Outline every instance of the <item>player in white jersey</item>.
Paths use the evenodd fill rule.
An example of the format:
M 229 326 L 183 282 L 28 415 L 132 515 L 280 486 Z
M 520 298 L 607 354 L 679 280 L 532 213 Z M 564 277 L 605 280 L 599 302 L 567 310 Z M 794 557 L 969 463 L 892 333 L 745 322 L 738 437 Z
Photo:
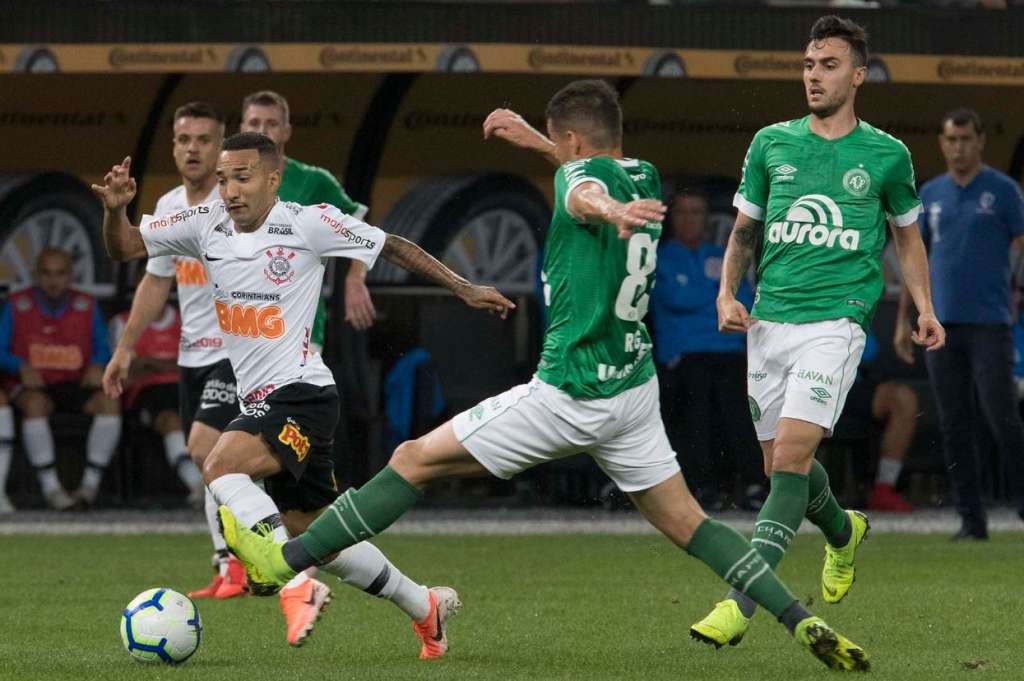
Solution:
M 330 448 L 340 409 L 332 375 L 318 355 L 309 353 L 308 341 L 327 256 L 357 259 L 370 268 L 379 256 L 448 288 L 470 306 L 505 315 L 515 306 L 492 288 L 471 285 L 414 244 L 352 218 L 327 204 L 306 207 L 278 202 L 276 194 L 280 179 L 278 151 L 269 137 L 243 132 L 226 140 L 216 168 L 222 201 L 203 204 L 169 216 L 144 218 L 140 229 L 130 225 L 124 209 L 136 193 L 127 159 L 105 176 L 104 185 L 93 187 L 105 207 L 103 234 L 108 251 L 116 261 L 170 253 L 204 259 L 213 288 L 217 317 L 237 379 L 243 413 L 228 425 L 203 465 L 204 478 L 216 499 L 249 526 L 281 539 L 301 531 L 337 497 Z M 457 594 L 449 587 L 420 588 L 389 564 L 377 549 L 363 541 L 330 558 L 321 568 L 365 589 L 389 598 L 412 616 L 423 659 L 442 656 L 447 648 L 445 626 L 448 615 L 459 605 Z M 249 582 L 252 592 L 278 587 Z M 380 570 L 367 569 L 375 558 Z M 266 492 L 253 482 L 263 480 Z
M 205 266 L 200 260 L 183 256 L 151 257 L 133 298 L 128 320 L 104 374 L 104 388 L 108 395 L 115 397 L 121 395 L 133 358 L 132 348 L 145 329 L 162 310 L 176 279 L 182 324 L 178 363 L 180 368 L 179 411 L 191 458 L 200 467 L 222 431 L 239 413 L 234 375 L 217 321 Z M 158 215 L 174 214 L 200 204 L 219 199 L 215 169 L 225 131 L 225 117 L 215 105 L 205 102 L 191 102 L 177 108 L 173 117 L 172 156 L 183 183 L 163 195 L 157 202 L 154 213 Z M 244 594 L 244 568 L 228 551 L 217 525 L 216 502 L 203 484 L 196 493 L 205 497 L 206 516 L 214 548 L 214 575 L 209 585 L 188 593 L 191 598 L 227 598 Z

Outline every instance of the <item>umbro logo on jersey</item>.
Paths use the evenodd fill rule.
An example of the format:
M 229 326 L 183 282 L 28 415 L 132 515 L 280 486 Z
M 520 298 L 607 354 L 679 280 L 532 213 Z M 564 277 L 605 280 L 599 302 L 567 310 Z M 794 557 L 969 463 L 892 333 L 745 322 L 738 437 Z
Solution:
M 799 169 L 789 164 L 784 164 L 776 168 L 774 177 L 772 178 L 776 181 L 791 181 L 795 179 L 795 174 Z

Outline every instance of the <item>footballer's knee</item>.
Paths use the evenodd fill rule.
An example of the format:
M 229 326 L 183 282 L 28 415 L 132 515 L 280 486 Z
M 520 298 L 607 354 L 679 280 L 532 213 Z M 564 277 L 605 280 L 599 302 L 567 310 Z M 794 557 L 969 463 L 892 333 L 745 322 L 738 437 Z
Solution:
M 17 397 L 17 404 L 23 413 L 25 418 L 44 418 L 49 416 L 52 410 L 52 403 L 46 393 L 37 389 L 26 389 Z

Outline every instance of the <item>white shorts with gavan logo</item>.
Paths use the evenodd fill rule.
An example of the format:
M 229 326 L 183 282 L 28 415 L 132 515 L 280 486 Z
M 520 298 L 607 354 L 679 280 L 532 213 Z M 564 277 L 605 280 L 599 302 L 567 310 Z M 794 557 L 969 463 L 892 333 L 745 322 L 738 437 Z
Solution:
M 477 461 L 496 477 L 506 479 L 533 466 L 583 452 L 587 452 L 622 491 L 633 492 L 647 489 L 667 479 L 680 470 L 674 452 L 669 444 L 661 418 L 657 377 L 653 376 L 647 382 L 608 399 L 578 400 L 535 377 L 529 382 L 487 399 L 454 417 L 453 426 L 456 437 Z
M 821 426 L 831 435 L 856 377 L 866 337 L 862 328 L 849 318 L 817 322 L 793 324 L 760 320 L 749 329 L 747 341 L 748 377 L 747 381 L 749 406 L 758 439 L 762 442 L 776 438 L 779 419 L 784 417 L 807 421 Z

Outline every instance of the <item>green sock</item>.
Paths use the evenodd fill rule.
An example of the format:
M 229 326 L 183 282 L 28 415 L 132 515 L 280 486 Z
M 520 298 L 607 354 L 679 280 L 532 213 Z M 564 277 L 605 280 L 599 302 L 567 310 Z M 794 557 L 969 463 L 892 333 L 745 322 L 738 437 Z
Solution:
M 735 589 L 749 597 L 778 618 L 798 600 L 778 578 L 760 554 L 738 532 L 719 522 L 708 518 L 698 527 L 686 548 L 688 553 L 702 561 Z
M 319 516 L 312 521 L 304 533 L 299 536 L 302 545 L 309 554 L 319 562 L 334 553 L 374 536 L 388 527 L 417 502 L 421 494 L 416 488 L 390 467 L 386 467 L 358 490 L 350 489 L 341 495 Z
M 795 535 L 806 512 L 808 500 L 808 477 L 797 473 L 785 472 L 774 472 L 771 477 L 771 490 L 766 501 L 758 515 L 751 543 L 773 569 L 778 565 Z
M 828 543 L 834 547 L 843 547 L 848 543 L 852 532 L 852 527 L 848 516 L 836 500 L 830 488 L 828 475 L 823 466 L 815 459 L 812 463 L 808 478 L 808 493 L 809 501 L 806 511 L 806 518 L 819 528 L 825 536 Z

